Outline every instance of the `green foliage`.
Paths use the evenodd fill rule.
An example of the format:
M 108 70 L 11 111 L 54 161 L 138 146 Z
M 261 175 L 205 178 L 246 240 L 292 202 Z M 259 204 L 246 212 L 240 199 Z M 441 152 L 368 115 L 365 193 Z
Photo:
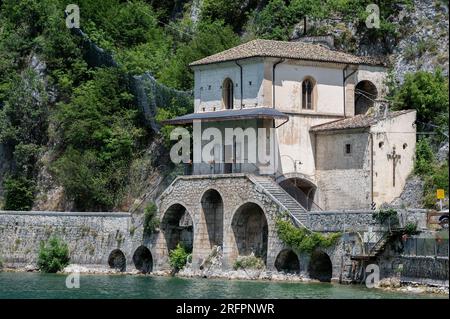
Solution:
M 416 235 L 420 232 L 417 229 L 417 224 L 415 223 L 407 223 L 404 228 L 403 232 L 407 235 Z
M 172 59 L 168 61 L 167 66 L 160 71 L 159 76 L 159 80 L 168 86 L 182 90 L 189 90 L 193 88 L 193 75 L 192 71 L 189 67 L 190 63 L 207 56 L 227 49 L 236 45 L 239 43 L 239 38 L 235 35 L 230 27 L 225 25 L 220 21 L 210 22 L 206 21 L 202 21 L 197 27 L 196 31 L 192 38 L 188 43 L 180 45 Z
M 422 71 L 406 74 L 404 82 L 399 88 L 393 88 L 391 98 L 393 101 L 395 109 L 416 109 L 417 113 L 418 129 L 440 133 L 437 138 L 437 142 L 442 141 L 445 137 L 442 133 L 448 131 L 448 120 L 449 98 L 448 94 L 449 86 L 448 78 L 443 76 L 441 71 L 438 68 L 434 73 Z
M 437 163 L 430 143 L 430 139 L 423 138 L 418 141 L 416 148 L 416 152 L 415 173 L 421 176 L 424 180 L 423 205 L 427 208 L 435 208 L 437 202 L 436 195 L 436 189 L 444 189 L 446 194 L 448 194 L 449 188 L 449 171 L 448 160 L 442 163 Z
M 56 118 L 60 124 L 63 141 L 65 148 L 60 157 L 52 166 L 52 170 L 65 189 L 68 196 L 75 201 L 77 208 L 81 210 L 94 209 L 102 210 L 111 208 L 119 203 L 127 180 L 129 158 L 132 158 L 141 138 L 145 136 L 145 132 L 142 128 L 129 89 L 128 77 L 118 70 L 112 69 L 100 69 L 94 72 L 93 78 L 74 90 L 74 96 L 70 102 L 60 104 Z
M 0 111 L 0 143 L 7 145 L 11 151 L 16 168 L 14 173 L 19 174 L 28 178 L 32 178 L 34 171 L 37 158 L 42 146 L 46 141 L 47 137 L 46 132 L 48 124 L 47 119 L 47 98 L 42 81 L 38 79 L 36 74 L 32 69 L 27 69 L 19 76 L 14 78 L 10 83 L 11 87 L 4 106 Z
M 185 248 L 182 244 L 178 243 L 175 249 L 171 250 L 169 253 L 169 262 L 171 266 L 175 271 L 179 271 L 180 270 L 184 267 L 191 257 L 191 255 Z
M 416 174 L 421 175 L 428 175 L 430 172 L 435 161 L 434 155 L 428 138 L 422 138 L 417 142 L 416 147 L 416 158 L 414 170 Z
M 278 236 L 286 245 L 300 252 L 311 252 L 318 248 L 325 248 L 330 247 L 335 244 L 337 240 L 341 237 L 342 233 L 330 233 L 326 235 L 316 232 L 309 231 L 305 228 L 301 228 L 294 226 L 289 220 L 279 219 L 276 222 L 276 228 Z
M 55 273 L 61 270 L 69 264 L 70 259 L 69 254 L 69 250 L 67 244 L 55 237 L 51 237 L 47 243 L 41 242 L 38 258 L 37 264 L 40 270 L 40 271 L 48 273 Z
M 230 25 L 236 33 L 237 32 L 241 31 L 244 24 L 246 20 L 248 14 L 257 7 L 259 1 L 255 0 L 242 1 L 240 0 L 204 0 L 202 6 L 201 15 L 204 20 L 214 21 L 223 20 L 226 25 Z
M 283 40 L 288 40 L 292 30 L 292 14 L 284 0 L 271 0 L 260 13 L 254 12 L 254 18 L 253 31 L 257 37 L 268 39 Z
M 392 209 L 382 210 L 382 209 L 372 214 L 372 218 L 379 223 L 383 225 L 397 226 L 399 223 L 399 219 L 396 210 Z
M 430 172 L 424 176 L 425 181 L 424 190 L 423 203 L 426 208 L 436 208 L 437 201 L 436 196 L 436 189 L 444 189 L 446 195 L 449 191 L 449 168 L 448 161 L 441 164 L 435 163 L 431 166 Z
M 399 1 L 388 0 L 384 0 L 377 3 L 380 9 L 380 28 L 366 28 L 365 21 L 369 14 L 366 10 L 367 5 L 374 3 L 369 0 L 359 1 L 327 0 L 319 2 L 314 0 L 293 0 L 289 1 L 279 0 L 269 0 L 265 6 L 254 11 L 250 15 L 250 19 L 246 27 L 246 31 L 251 33 L 256 37 L 260 37 L 268 39 L 284 40 L 288 40 L 292 33 L 294 26 L 306 19 L 309 26 L 308 21 L 327 18 L 331 16 L 341 16 L 344 22 L 354 22 L 358 28 L 357 32 L 364 38 L 373 41 L 384 41 L 389 38 L 397 38 L 399 34 L 398 27 L 390 21 L 390 17 L 398 12 L 398 5 Z M 399 2 L 409 4 L 409 0 Z M 348 47 L 347 43 L 343 43 L 343 47 Z M 314 32 L 310 30 L 309 33 Z
M 29 180 L 24 177 L 12 177 L 8 178 L 5 178 L 3 184 L 5 191 L 4 207 L 3 208 L 4 210 L 8 210 L 27 211 L 31 209 L 33 203 L 34 197 L 35 186 L 33 182 Z
M 253 255 L 249 255 L 251 256 L 239 256 L 235 262 L 233 266 L 234 270 L 243 269 L 264 269 L 265 267 L 264 261 L 260 258 L 257 257 Z
M 153 233 L 159 227 L 160 223 L 160 222 L 156 215 L 157 211 L 157 207 L 155 203 L 152 202 L 148 204 L 144 210 L 144 232 L 149 235 Z

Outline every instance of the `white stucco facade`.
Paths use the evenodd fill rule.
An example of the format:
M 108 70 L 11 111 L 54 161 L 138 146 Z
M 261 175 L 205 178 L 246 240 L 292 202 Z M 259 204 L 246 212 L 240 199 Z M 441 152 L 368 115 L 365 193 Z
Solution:
M 385 85 L 386 75 L 384 67 L 375 66 L 260 57 L 194 66 L 195 80 L 195 113 L 223 111 L 228 108 L 224 99 L 224 82 L 227 78 L 233 82 L 233 98 L 232 109 L 273 108 L 288 115 L 288 121 L 280 120 L 266 120 L 242 121 L 238 119 L 207 123 L 204 128 L 215 126 L 222 132 L 228 127 L 241 127 L 246 125 L 257 128 L 262 122 L 264 127 L 275 127 L 277 144 L 279 149 L 278 159 L 280 164 L 275 177 L 290 176 L 307 180 L 316 187 L 314 198 L 324 209 L 369 207 L 372 201 L 378 203 L 387 202 L 399 195 L 404 186 L 405 181 L 413 166 L 413 158 L 415 147 L 415 128 L 409 127 L 415 119 L 415 113 L 409 113 L 400 117 L 381 122 L 367 131 L 336 132 L 332 134 L 314 134 L 309 130 L 314 126 L 355 116 L 355 87 L 362 81 L 367 81 L 376 88 L 377 98 L 383 97 L 386 92 Z M 396 186 L 389 187 L 392 180 L 392 169 L 385 169 L 389 164 L 386 153 L 374 148 L 372 162 L 372 137 L 374 145 L 382 138 L 391 152 L 392 145 L 396 145 L 397 152 L 405 152 L 397 164 L 398 173 Z M 311 108 L 306 108 L 302 103 L 302 83 L 306 78 L 313 83 Z M 194 174 L 207 174 L 223 172 L 220 167 L 204 163 L 193 167 Z M 255 165 L 240 165 L 238 173 L 255 173 Z M 343 148 L 348 143 L 352 144 L 354 157 L 343 155 Z M 402 149 L 405 142 L 408 146 Z M 399 132 L 407 132 L 405 136 Z M 349 188 L 352 183 L 355 187 Z

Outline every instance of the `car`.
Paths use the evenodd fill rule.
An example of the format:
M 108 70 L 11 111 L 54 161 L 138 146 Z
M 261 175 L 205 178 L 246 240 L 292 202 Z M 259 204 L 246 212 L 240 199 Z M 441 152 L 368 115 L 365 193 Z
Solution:
M 439 218 L 439 225 L 444 229 L 449 229 L 449 210 L 448 209 L 440 211 L 441 215 Z

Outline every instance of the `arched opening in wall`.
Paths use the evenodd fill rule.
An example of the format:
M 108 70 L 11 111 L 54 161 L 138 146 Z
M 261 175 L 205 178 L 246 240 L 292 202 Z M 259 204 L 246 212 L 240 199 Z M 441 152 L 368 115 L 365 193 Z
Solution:
M 310 77 L 306 77 L 302 82 L 302 109 L 311 110 L 315 109 L 316 96 L 315 92 L 316 90 L 315 85 L 316 87 L 316 83 L 314 79 Z
M 312 279 L 316 279 L 322 282 L 331 282 L 332 274 L 332 264 L 331 260 L 327 254 L 321 251 L 314 251 L 311 255 L 310 261 L 308 266 L 308 270 L 309 274 Z
M 279 185 L 307 210 L 316 209 L 318 208 L 314 202 L 314 198 L 316 190 L 316 186 L 307 180 L 295 177 L 297 178 L 289 178 L 284 180 L 279 183 Z
M 233 109 L 234 97 L 234 87 L 233 82 L 230 78 L 226 78 L 223 83 L 222 88 L 222 97 L 225 110 L 226 109 Z
M 119 249 L 114 249 L 110 254 L 108 258 L 108 263 L 111 269 L 112 268 L 118 270 L 122 272 L 126 270 L 126 258 L 123 252 Z
M 193 246 L 194 235 L 193 228 L 193 222 L 191 217 L 189 213 L 183 205 L 179 204 L 174 204 L 169 207 L 165 213 L 161 223 L 161 228 L 164 234 L 166 241 L 167 247 L 169 251 L 175 249 L 178 243 L 183 245 L 187 251 L 192 252 Z
M 300 271 L 300 266 L 298 256 L 290 249 L 285 249 L 280 252 L 276 258 L 275 263 L 275 267 L 279 272 L 292 273 L 299 273 Z
M 355 115 L 362 114 L 366 114 L 370 107 L 374 107 L 374 102 L 378 96 L 378 92 L 376 86 L 372 82 L 365 80 L 358 82 L 355 88 L 355 99 L 354 97 L 355 105 Z
M 133 255 L 133 262 L 137 270 L 138 270 L 142 273 L 148 273 L 152 271 L 153 265 L 153 260 L 152 255 L 149 249 L 146 247 L 142 245 L 137 248 Z
M 209 242 L 209 250 L 214 246 L 219 246 L 223 247 L 223 201 L 221 196 L 215 189 L 210 189 L 203 194 L 201 201 L 202 211 L 206 226 Z
M 245 203 L 236 212 L 233 217 L 232 224 L 232 228 L 238 255 L 241 256 L 248 256 L 252 254 L 266 262 L 267 255 L 268 235 L 268 226 L 264 211 L 260 206 L 254 203 Z

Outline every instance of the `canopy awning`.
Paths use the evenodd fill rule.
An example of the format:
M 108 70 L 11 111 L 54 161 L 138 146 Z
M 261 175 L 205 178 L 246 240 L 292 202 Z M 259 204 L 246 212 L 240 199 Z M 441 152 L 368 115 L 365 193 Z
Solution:
M 241 109 L 233 110 L 228 110 L 209 112 L 205 112 L 193 113 L 185 115 L 171 119 L 163 121 L 163 124 L 170 125 L 174 125 L 191 123 L 196 120 L 199 120 L 203 122 L 209 122 L 226 121 L 235 120 L 258 119 L 282 119 L 287 120 L 289 116 L 275 109 L 266 107 L 254 107 L 252 108 Z

